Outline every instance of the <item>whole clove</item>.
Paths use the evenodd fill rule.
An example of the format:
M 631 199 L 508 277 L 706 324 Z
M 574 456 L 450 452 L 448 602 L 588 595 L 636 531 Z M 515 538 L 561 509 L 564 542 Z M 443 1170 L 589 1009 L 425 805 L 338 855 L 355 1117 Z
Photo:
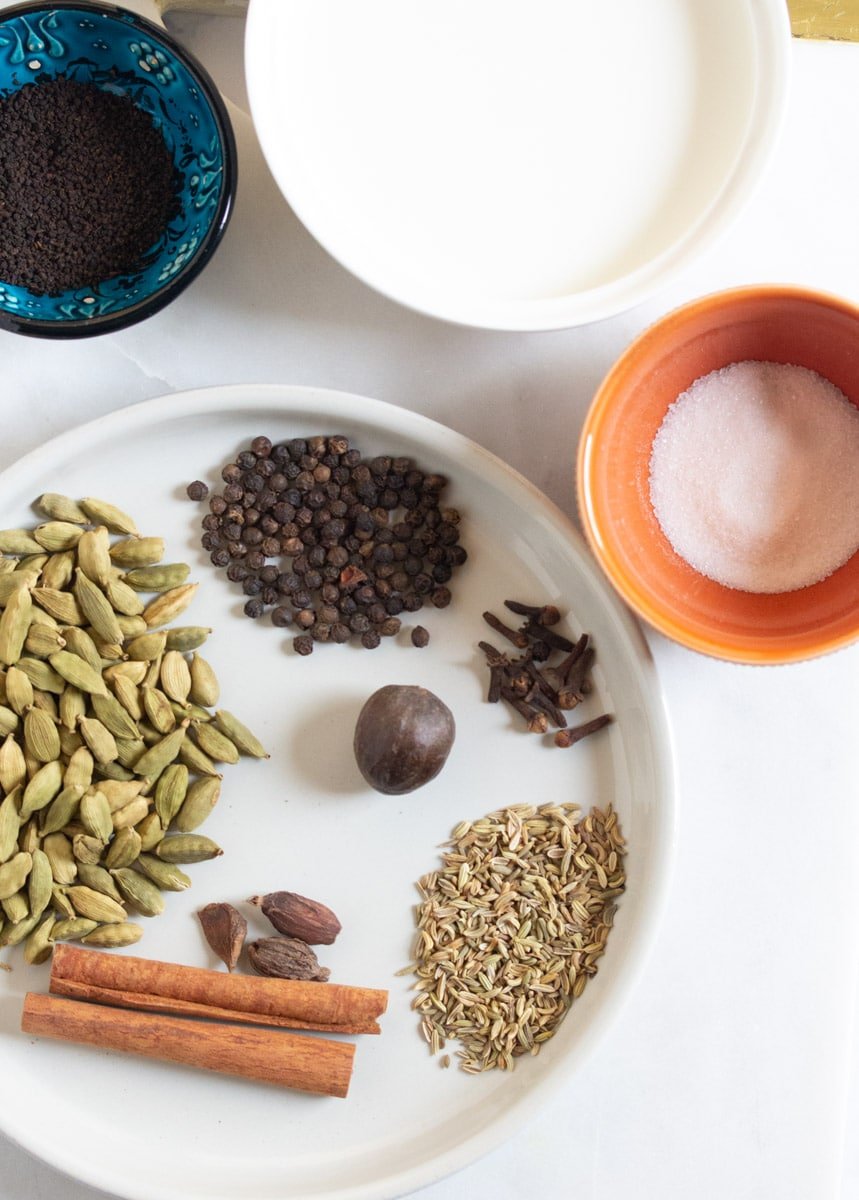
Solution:
M 558 746 L 569 746 L 608 724 L 612 717 L 604 715 L 571 730 L 564 712 L 577 707 L 591 690 L 590 672 L 595 656 L 588 634 L 582 634 L 576 642 L 548 628 L 560 620 L 560 612 L 554 605 L 531 605 L 513 600 L 504 600 L 505 608 L 525 618 L 519 629 L 512 629 L 491 612 L 483 613 L 485 622 L 523 652 L 514 658 L 484 640 L 477 643 L 485 656 L 489 671 L 488 701 L 494 703 L 502 699 L 523 717 L 528 731 L 543 734 L 548 732 L 550 723 L 559 730 L 554 739 Z M 562 660 L 551 662 L 554 652 L 564 653 Z
M 225 964 L 231 973 L 238 962 L 247 932 L 247 923 L 244 917 L 229 903 L 210 903 L 200 910 L 198 914 L 204 935 L 209 945 L 214 952 Z

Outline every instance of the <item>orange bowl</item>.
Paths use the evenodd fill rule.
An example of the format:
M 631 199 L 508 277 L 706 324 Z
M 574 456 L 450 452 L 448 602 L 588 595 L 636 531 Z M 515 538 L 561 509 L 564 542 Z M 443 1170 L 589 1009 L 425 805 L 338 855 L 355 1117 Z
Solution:
M 742 360 L 766 360 L 811 368 L 840 388 L 853 404 L 859 406 L 859 308 L 835 296 L 788 286 L 753 286 L 708 295 L 665 316 L 636 339 L 615 364 L 599 388 L 585 422 L 578 453 L 578 494 L 581 518 L 590 547 L 618 592 L 643 619 L 674 641 L 711 656 L 741 663 L 775 664 L 810 658 L 850 643 L 859 637 L 859 551 L 826 579 L 809 587 L 767 596 L 726 588 L 697 572 L 675 553 L 656 520 L 649 497 L 649 464 L 653 440 L 670 404 L 701 375 Z

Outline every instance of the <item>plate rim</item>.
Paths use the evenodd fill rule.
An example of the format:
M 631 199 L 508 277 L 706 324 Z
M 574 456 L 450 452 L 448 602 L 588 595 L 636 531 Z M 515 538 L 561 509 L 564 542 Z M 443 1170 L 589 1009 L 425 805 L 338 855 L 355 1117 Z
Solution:
M 625 312 L 668 287 L 730 228 L 754 194 L 775 151 L 786 115 L 791 69 L 791 29 L 787 7 L 779 0 L 744 0 L 752 28 L 754 42 L 752 84 L 753 98 L 744 132 L 738 140 L 735 157 L 712 198 L 664 251 L 639 267 L 605 283 L 556 298 L 542 297 L 538 303 L 550 307 L 548 312 L 531 301 L 511 301 L 507 317 L 480 318 L 474 310 L 481 306 L 469 301 L 461 310 L 455 297 L 449 306 L 424 297 L 411 297 L 362 263 L 356 263 L 349 249 L 349 239 L 329 238 L 296 190 L 290 164 L 284 164 L 272 148 L 269 130 L 276 125 L 276 115 L 264 98 L 266 72 L 256 68 L 254 63 L 273 42 L 267 26 L 273 12 L 288 12 L 286 0 L 249 0 L 244 46 L 244 61 L 249 107 L 263 156 L 284 199 L 320 247 L 366 286 L 391 301 L 422 315 L 467 328 L 514 332 L 554 331 L 586 325 Z
M 648 699 L 650 720 L 660 737 L 651 739 L 655 776 L 660 788 L 653 848 L 654 878 L 639 907 L 637 936 L 628 948 L 618 986 L 604 998 L 591 1022 L 590 1037 L 577 1051 L 574 1064 L 562 1061 L 535 1087 L 524 1091 L 488 1126 L 441 1153 L 367 1183 L 290 1195 L 289 1200 L 390 1200 L 432 1184 L 472 1164 L 529 1125 L 591 1056 L 629 1003 L 641 979 L 662 924 L 671 884 L 676 850 L 677 778 L 672 729 L 654 660 L 640 623 L 612 588 L 573 521 L 536 486 L 498 456 L 445 424 L 400 406 L 347 391 L 301 384 L 236 383 L 175 391 L 125 406 L 63 431 L 39 445 L 0 472 L 0 489 L 40 467 L 40 459 L 59 451 L 68 455 L 94 431 L 128 430 L 151 421 L 267 407 L 272 413 L 315 412 L 326 402 L 353 409 L 358 417 L 388 427 L 393 435 L 428 436 L 442 444 L 476 456 L 484 470 L 502 475 L 529 494 L 530 500 L 575 549 L 605 605 L 611 607 L 635 655 L 637 669 L 649 679 Z M 99 1164 L 86 1156 L 72 1161 L 69 1155 L 48 1156 L 46 1145 L 30 1135 L 26 1121 L 8 1123 L 8 1113 L 0 1113 L 0 1131 L 9 1141 L 52 1168 L 80 1182 L 130 1200 L 175 1200 L 175 1195 L 157 1184 L 120 1181 L 99 1171 Z

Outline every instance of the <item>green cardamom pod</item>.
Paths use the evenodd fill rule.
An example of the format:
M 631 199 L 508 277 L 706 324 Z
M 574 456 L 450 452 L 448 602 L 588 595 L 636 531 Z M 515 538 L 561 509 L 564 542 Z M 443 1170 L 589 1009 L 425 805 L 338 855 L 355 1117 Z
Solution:
M 133 773 L 120 765 L 119 761 L 96 765 L 96 773 L 99 778 L 112 780 L 127 781 L 134 778 Z
M 7 946 L 11 947 L 25 941 L 36 927 L 40 919 L 36 916 L 27 916 L 15 924 L 7 924 L 0 936 L 0 946 Z
M 58 832 L 50 834 L 43 839 L 42 847 L 50 862 L 55 883 L 61 885 L 68 885 L 74 882 L 77 875 L 77 863 L 74 857 L 72 843 L 65 834 Z
M 106 843 L 100 839 L 91 835 L 77 833 L 72 840 L 72 848 L 74 857 L 79 866 L 83 864 L 95 865 L 99 863 L 104 852 Z
M 183 705 L 187 701 L 191 687 L 191 676 L 189 666 L 183 655 L 178 651 L 167 650 L 163 657 L 160 670 L 160 676 L 161 686 L 165 694 L 172 700 Z
M 34 505 L 36 511 L 51 519 L 84 525 L 89 523 L 89 518 L 80 506 L 72 499 L 61 494 L 48 492 L 41 495 Z
M 9 923 L 15 925 L 29 917 L 29 905 L 26 891 L 22 890 L 1 901 L 0 905 Z
M 85 863 L 79 863 L 78 872 L 78 878 L 82 884 L 98 892 L 111 898 L 119 904 L 123 904 L 123 898 L 110 871 L 100 865 Z
M 57 620 L 43 609 L 34 604 L 31 613 L 31 629 L 34 624 L 46 627 L 60 633 L 60 625 Z
M 171 700 L 171 705 L 174 715 L 177 719 L 181 720 L 186 718 L 193 723 L 208 723 L 213 719 L 211 713 L 197 704 L 187 703 L 183 705 Z
M 75 818 L 84 790 L 81 785 L 65 785 L 62 790 L 45 810 L 45 815 L 41 828 L 42 836 L 61 831 Z
M 26 820 L 35 812 L 42 810 L 55 798 L 62 788 L 63 780 L 63 769 L 60 760 L 56 759 L 46 763 L 37 770 L 27 784 L 24 790 L 20 815 L 22 820 Z
M 125 709 L 113 695 L 105 693 L 104 695 L 92 695 L 92 705 L 95 715 L 116 738 L 134 739 L 138 732 L 137 725 Z
M 7 736 L 12 733 L 17 729 L 20 723 L 18 714 L 17 714 L 5 705 L 0 705 L 0 736 Z
M 222 855 L 223 851 L 220 846 L 211 839 L 203 835 L 191 833 L 165 837 L 156 850 L 157 855 L 162 861 L 177 864 L 185 864 L 206 861 Z
M 63 781 L 64 787 L 78 786 L 85 788 L 89 786 L 92 780 L 94 761 L 91 753 L 87 747 L 81 745 L 69 758 L 65 771 Z
M 116 948 L 132 945 L 139 941 L 143 934 L 143 928 L 135 923 L 123 922 L 124 923 L 102 925 L 80 939 L 83 945 L 105 948 Z
M 214 707 L 219 700 L 220 690 L 218 679 L 211 665 L 197 653 L 192 655 L 189 671 L 191 680 L 190 698 L 194 703 L 204 707 Z
M 122 644 L 123 634 L 117 622 L 116 615 L 103 591 L 78 568 L 75 573 L 74 594 L 82 612 L 98 637 L 108 644 Z
M 164 836 L 164 829 L 157 813 L 152 811 L 133 827 L 141 840 L 141 853 L 147 853 L 155 849 Z
M 190 738 L 185 738 L 179 753 L 179 761 L 185 764 L 193 773 L 219 778 L 223 778 L 212 761 Z
M 46 586 L 44 587 L 34 587 L 32 591 L 32 598 L 40 607 L 64 625 L 71 626 L 82 626 L 85 622 L 85 616 L 72 593 L 64 590 Z
M 47 658 L 52 654 L 64 649 L 66 644 L 64 639 L 57 629 L 34 620 L 29 627 L 24 643 L 23 649 L 30 655 L 43 659 Z
M 97 928 L 98 923 L 90 919 L 81 917 L 72 917 L 57 922 L 54 926 L 51 935 L 53 942 L 78 940 Z
M 73 573 L 76 560 L 76 555 L 72 549 L 51 554 L 41 573 L 41 586 L 58 590 L 64 590 L 70 583 L 73 577 Z
M 112 824 L 114 829 L 118 830 L 135 825 L 146 817 L 149 811 L 149 802 L 146 797 L 140 796 L 125 805 L 112 814 Z
M 63 760 L 68 760 L 73 754 L 78 749 L 84 745 L 83 740 L 77 731 L 67 729 L 64 725 L 60 729 L 61 756 Z
M 182 891 L 188 889 L 191 885 L 191 878 L 176 865 L 163 861 L 149 853 L 141 853 L 136 864 L 156 885 L 165 890 L 174 891 Z
M 5 739 L 0 747 L 0 786 L 7 796 L 18 787 L 24 785 L 27 779 L 26 762 L 22 751 L 14 736 L 10 734 Z
M 33 533 L 33 538 L 40 547 L 51 554 L 69 550 L 75 548 L 83 535 L 81 528 L 77 525 L 67 522 L 55 520 L 43 523 L 37 526 Z
M 153 629 L 168 624 L 185 611 L 192 601 L 199 585 L 192 583 L 173 588 L 158 596 L 145 607 L 143 617 L 148 627 Z
M 25 941 L 23 955 L 25 962 L 31 965 L 38 965 L 47 960 L 51 955 L 53 948 L 52 932 L 56 919 L 52 914 L 44 918 L 41 922 L 30 934 Z
M 34 706 L 42 711 L 52 718 L 55 724 L 59 724 L 59 710 L 56 696 L 50 693 L 38 689 L 34 689 Z
M 138 687 L 131 679 L 123 675 L 118 675 L 112 681 L 112 686 L 117 700 L 122 706 L 134 722 L 139 722 L 144 714 Z
M 76 626 L 70 626 L 62 630 L 66 643 L 65 649 L 80 658 L 95 671 L 100 673 L 102 665 L 100 656 L 93 640 L 83 628 Z
M 52 668 L 64 679 L 70 684 L 80 690 L 94 695 L 103 696 L 107 695 L 107 688 L 100 671 L 95 669 L 86 661 L 75 653 L 65 650 L 60 650 L 50 656 L 49 662 Z
M 0 660 L 8 666 L 17 663 L 21 656 L 25 639 L 31 623 L 32 601 L 30 590 L 26 587 L 20 587 L 10 597 L 5 608 L 0 616 Z
M 19 852 L 0 866 L 0 900 L 7 899 L 24 887 L 32 866 L 32 855 L 25 852 Z
M 166 644 L 166 634 L 162 632 L 154 632 L 133 637 L 125 647 L 126 654 L 129 659 L 142 661 L 148 663 L 154 660 L 159 660 L 164 651 Z
M 197 829 L 208 817 L 219 800 L 222 782 L 217 778 L 205 777 L 194 782 L 188 789 L 187 795 L 175 820 L 175 829 L 181 833 L 189 833 Z
M 132 827 L 127 827 L 118 831 L 108 847 L 105 862 L 108 869 L 115 870 L 129 866 L 137 860 L 142 849 L 142 840 L 137 830 Z
M 80 500 L 80 506 L 93 523 L 105 525 L 112 532 L 131 535 L 137 535 L 138 531 L 135 523 L 132 518 L 113 504 L 91 497 L 85 497 Z
M 163 828 L 167 829 L 181 808 L 187 794 L 189 783 L 189 770 L 184 764 L 174 763 L 163 771 L 157 782 L 154 800 L 155 808 Z
M 116 739 L 117 751 L 117 761 L 124 768 L 133 770 L 135 764 L 146 750 L 146 744 L 140 737 L 132 739 Z
M 147 632 L 147 627 L 142 615 L 133 615 L 117 614 L 117 622 L 123 634 L 124 638 L 129 639 L 143 635 Z
M 234 742 L 212 723 L 192 726 L 193 734 L 197 743 L 204 753 L 214 761 L 234 764 L 239 761 L 239 752 Z
M 164 898 L 160 890 L 150 879 L 131 868 L 121 868 L 114 872 L 116 882 L 126 902 L 144 916 L 150 917 L 159 915 L 164 909 Z
M 41 554 L 42 548 L 29 531 L 22 529 L 0 530 L 0 553 L 14 555 L 22 555 Z
M 200 647 L 208 638 L 212 631 L 211 627 L 185 626 L 172 628 L 167 631 L 166 648 L 170 650 L 177 650 L 181 652 L 190 652 Z
M 66 896 L 64 888 L 55 883 L 52 892 L 52 906 L 55 912 L 65 919 L 71 919 L 75 918 L 75 910 Z
M 125 921 L 127 914 L 122 904 L 85 885 L 76 885 L 68 888 L 67 895 L 77 913 L 81 916 L 104 923 L 121 923 Z
M 161 660 L 163 656 L 159 656 L 148 663 L 146 673 L 140 687 L 157 687 L 160 679 L 160 672 Z
M 103 675 L 112 687 L 118 678 L 126 678 L 137 687 L 142 683 L 146 673 L 147 665 L 145 661 L 124 661 L 105 668 Z
M 157 537 L 133 537 L 116 542 L 111 546 L 110 555 L 113 562 L 117 565 L 123 567 L 140 567 L 159 563 L 163 557 L 165 548 L 164 539 Z
M 162 770 L 176 759 L 185 739 L 187 725 L 184 723 L 176 729 L 169 733 L 157 743 L 147 749 L 133 765 L 133 769 L 136 774 L 154 780 L 159 776 Z
M 19 812 L 21 800 L 21 789 L 20 785 L 10 791 L 0 803 L 0 863 L 4 863 L 12 856 L 16 849 L 21 822 Z
M 33 758 L 42 763 L 48 763 L 60 757 L 60 739 L 56 724 L 49 715 L 39 708 L 33 707 L 24 715 L 24 737 L 25 749 Z
M 136 591 L 160 593 L 164 593 L 185 583 L 190 573 L 190 567 L 182 562 L 155 566 L 135 568 L 127 572 L 124 577 L 127 584 Z
M 20 558 L 16 567 L 16 572 L 39 575 L 48 560 L 49 556 L 43 552 L 38 554 L 32 554 Z
M 32 854 L 35 849 L 39 847 L 41 836 L 39 829 L 38 821 L 36 817 L 32 817 L 23 823 L 19 833 L 18 846 L 19 851 Z
M 118 756 L 118 750 L 116 741 L 114 737 L 101 721 L 96 718 L 81 717 L 79 721 L 79 729 L 84 741 L 90 750 L 96 762 L 104 764 L 116 760 Z
M 160 734 L 166 734 L 172 731 L 176 725 L 176 719 L 167 696 L 158 688 L 144 686 L 140 689 L 145 713 L 153 728 Z
M 34 657 L 24 656 L 19 659 L 17 665 L 20 670 L 26 674 L 35 688 L 61 695 L 66 687 L 66 681 L 52 669 L 48 663 Z
M 90 580 L 100 587 L 104 587 L 111 573 L 112 565 L 109 553 L 109 537 L 107 529 L 103 525 L 82 535 L 77 546 L 77 565 Z
M 220 709 L 215 714 L 215 722 L 217 726 L 235 745 L 241 754 L 259 758 L 269 758 L 270 756 L 256 736 L 230 712 Z
M 115 612 L 127 617 L 140 617 L 144 609 L 144 604 L 137 592 L 123 580 L 110 578 L 105 585 L 105 592 Z
M 22 572 L 17 570 L 11 573 L 0 576 L 0 607 L 5 607 L 13 594 L 23 588 L 29 590 L 34 587 L 39 577 L 37 572 Z M 7 562 L 12 560 L 0 560 L 0 562 Z
M 33 705 L 34 699 L 33 685 L 28 675 L 17 666 L 10 666 L 6 673 L 6 697 L 8 705 L 13 709 L 18 716 L 22 716 Z
M 28 889 L 29 908 L 31 915 L 41 915 L 46 909 L 52 900 L 53 876 L 50 862 L 43 850 L 37 848 L 32 851 L 32 864 L 27 883 Z
M 79 817 L 87 833 L 105 843 L 109 841 L 113 834 L 113 815 L 107 800 L 103 793 L 98 790 L 91 790 L 82 797 L 79 807 Z
M 117 811 L 136 798 L 144 791 L 144 781 L 132 778 L 128 781 L 103 780 L 98 783 L 97 788 L 104 796 L 108 803 L 111 813 Z
M 68 730 L 76 731 L 79 719 L 86 715 L 87 704 L 83 693 L 75 687 L 68 686 L 61 695 L 59 702 L 59 714 L 62 725 Z

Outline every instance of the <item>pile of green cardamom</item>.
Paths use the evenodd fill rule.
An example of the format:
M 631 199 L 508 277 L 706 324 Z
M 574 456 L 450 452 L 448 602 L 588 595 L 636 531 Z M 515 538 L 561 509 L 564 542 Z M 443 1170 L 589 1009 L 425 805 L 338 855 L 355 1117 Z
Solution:
M 128 915 L 154 916 L 164 911 L 164 891 L 183 891 L 192 882 L 180 866 L 217 857 L 223 851 L 212 839 L 196 832 L 220 798 L 220 764 L 237 762 L 240 756 L 269 757 L 258 739 L 233 714 L 218 708 L 219 685 L 211 666 L 196 652 L 212 630 L 199 626 L 167 626 L 186 611 L 197 588 L 185 563 L 163 564 L 164 539 L 140 536 L 133 519 L 113 505 L 90 497 L 79 501 L 46 492 L 34 506 L 47 519 L 34 529 L 0 530 L 0 876 L 0 946 L 24 943 L 24 958 L 32 964 L 47 960 L 55 941 L 77 939 L 93 947 L 127 946 L 139 940 L 143 931 Z

